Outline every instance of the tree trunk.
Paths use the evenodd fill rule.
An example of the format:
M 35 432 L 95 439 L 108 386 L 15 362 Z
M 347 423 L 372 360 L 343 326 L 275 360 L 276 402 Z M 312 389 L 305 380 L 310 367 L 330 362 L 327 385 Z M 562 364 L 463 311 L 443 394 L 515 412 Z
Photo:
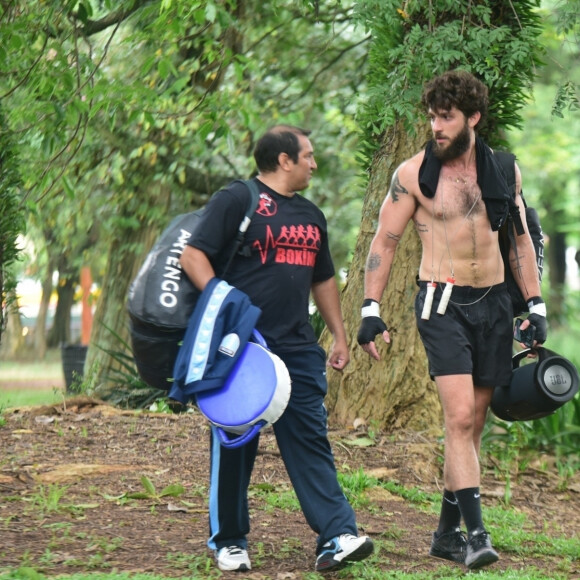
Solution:
M 78 269 L 76 276 L 69 271 L 63 272 L 59 272 L 59 283 L 57 289 L 57 303 L 52 326 L 47 339 L 47 345 L 50 347 L 57 347 L 63 344 L 70 344 L 71 340 L 71 311 L 74 301 L 75 290 L 78 283 Z
M 566 290 L 566 250 L 567 246 L 566 233 L 558 231 L 559 225 L 566 222 L 566 217 L 562 208 L 563 204 L 561 193 L 566 187 L 564 182 L 558 180 L 554 183 L 550 181 L 545 183 L 543 197 L 546 213 L 543 223 L 545 230 L 546 241 L 545 248 L 547 269 L 544 273 L 544 293 L 548 295 L 549 300 L 548 313 L 550 327 L 555 328 L 567 323 L 564 309 Z
M 356 341 L 364 289 L 364 272 L 369 246 L 375 233 L 379 210 L 390 184 L 393 173 L 400 163 L 424 147 L 426 130 L 412 138 L 398 126 L 387 133 L 371 167 L 371 177 L 364 204 L 361 226 L 355 252 L 342 295 L 342 306 L 351 352 L 351 363 L 342 373 L 329 372 L 329 390 L 327 405 L 334 418 L 342 423 L 351 423 L 357 417 L 376 422 L 389 431 L 406 429 L 436 433 L 440 431 L 441 411 L 436 388 L 428 373 L 426 357 L 416 326 L 414 312 L 414 297 L 417 291 L 416 280 L 421 251 L 419 239 L 411 223 L 407 228 L 397 250 L 389 284 L 381 302 L 382 316 L 390 330 L 392 343 L 387 347 L 378 336 L 377 343 L 381 358 L 380 362 L 375 361 L 360 348 Z M 327 350 L 332 339 L 326 329 L 321 338 L 321 343 Z
M 52 282 L 53 271 L 52 264 L 49 262 L 45 276 L 42 282 L 42 290 L 41 299 L 34 329 L 34 349 L 39 359 L 44 359 L 47 348 L 47 342 L 46 331 L 48 311 L 53 288 L 53 280 Z
M 21 317 L 18 306 L 18 301 L 12 290 L 9 293 L 9 297 L 12 303 L 5 311 L 6 321 L 6 326 L 3 334 L 0 353 L 3 359 L 7 360 L 18 359 L 18 357 L 24 354 L 25 350 L 25 342 Z
M 136 275 L 148 252 L 160 234 L 159 230 L 148 226 L 137 231 L 127 232 L 114 240 L 109 251 L 109 259 L 95 313 L 85 367 L 85 374 L 88 378 L 89 389 L 97 396 L 105 400 L 111 399 L 120 386 L 115 375 L 116 370 L 125 373 L 129 372 L 115 356 L 110 356 L 106 351 L 123 355 L 130 355 L 129 322 L 126 306 L 127 293 L 131 282 Z M 134 251 L 129 248 L 142 247 L 142 253 L 136 257 Z M 133 374 L 137 376 L 136 367 Z
M 549 315 L 550 325 L 554 327 L 561 326 L 565 321 L 565 313 L 563 308 L 565 300 L 566 260 L 566 253 L 567 245 L 565 233 L 556 231 L 550 234 L 547 249 L 549 269 L 549 296 L 550 300 Z M 562 224 L 566 220 L 562 217 Z

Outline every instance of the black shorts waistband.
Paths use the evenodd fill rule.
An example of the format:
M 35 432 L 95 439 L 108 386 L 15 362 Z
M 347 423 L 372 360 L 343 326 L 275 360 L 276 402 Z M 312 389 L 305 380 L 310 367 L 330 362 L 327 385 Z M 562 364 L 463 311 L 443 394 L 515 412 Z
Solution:
M 462 286 L 454 285 L 452 293 L 452 301 L 457 302 L 469 302 L 475 300 L 479 300 L 488 295 L 494 295 L 507 292 L 507 284 L 504 282 L 498 284 L 484 287 Z M 435 296 L 440 295 L 446 284 L 442 282 L 435 282 L 437 285 Z M 425 289 L 428 283 L 427 281 L 417 280 L 417 285 L 423 290 Z

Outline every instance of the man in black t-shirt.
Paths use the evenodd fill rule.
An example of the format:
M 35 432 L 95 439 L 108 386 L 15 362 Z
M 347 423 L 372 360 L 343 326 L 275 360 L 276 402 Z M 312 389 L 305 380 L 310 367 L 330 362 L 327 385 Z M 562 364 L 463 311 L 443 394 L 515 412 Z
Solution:
M 334 269 L 329 249 L 325 216 L 313 203 L 297 193 L 307 187 L 316 165 L 308 132 L 292 126 L 278 125 L 267 131 L 257 144 L 254 154 L 259 173 L 255 179 L 260 191 L 260 200 L 245 237 L 244 250 L 235 256 L 225 277 L 228 283 L 247 294 L 262 311 L 257 327 L 271 351 L 284 361 L 292 381 L 292 392 L 288 406 L 273 427 L 281 455 L 308 524 L 317 533 L 316 570 L 328 570 L 366 557 L 373 552 L 373 542 L 366 536 L 359 537 L 354 513 L 338 483 L 333 455 L 327 436 L 327 418 L 323 400 L 327 391 L 326 364 L 340 371 L 350 362 Z M 215 551 L 220 570 L 249 570 L 251 566 L 247 550 L 247 535 L 250 529 L 247 492 L 259 442 L 259 435 L 238 449 L 222 447 L 212 428 L 209 516 L 210 534 L 208 546 Z M 202 290 L 215 275 L 214 265 L 225 249 L 230 247 L 248 203 L 249 190 L 241 184 L 235 183 L 214 195 L 208 204 L 202 221 L 183 252 L 181 264 L 197 288 Z M 334 344 L 328 358 L 318 343 L 309 319 L 310 294 L 333 336 Z

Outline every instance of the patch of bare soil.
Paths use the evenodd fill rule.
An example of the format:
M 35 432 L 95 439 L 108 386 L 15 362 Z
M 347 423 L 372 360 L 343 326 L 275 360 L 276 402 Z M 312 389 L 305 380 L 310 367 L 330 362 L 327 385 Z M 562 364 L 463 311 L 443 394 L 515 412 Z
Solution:
M 205 570 L 210 554 L 206 546 L 207 526 L 208 425 L 197 412 L 177 415 L 124 412 L 88 398 L 69 399 L 65 405 L 13 410 L 4 414 L 6 423 L 0 430 L 0 571 L 28 564 L 46 576 L 84 571 L 144 572 L 172 577 L 218 577 L 212 564 Z M 315 536 L 299 512 L 266 506 L 263 489 L 284 490 L 290 487 L 271 429 L 261 434 L 260 452 L 254 472 L 250 502 L 252 521 L 249 550 L 254 570 L 244 574 L 228 574 L 237 578 L 266 579 L 299 579 L 312 572 L 315 558 Z M 450 563 L 427 557 L 431 536 L 438 518 L 379 487 L 369 492 L 369 504 L 356 509 L 360 531 L 374 538 L 379 552 L 371 561 L 378 571 L 430 572 L 441 575 Z M 379 437 L 371 448 L 350 444 L 362 434 L 350 429 L 331 428 L 330 435 L 338 468 L 341 472 L 363 469 L 367 474 L 428 492 L 437 492 L 440 480 L 437 442 L 427 441 L 416 435 L 403 438 Z M 512 486 L 512 508 L 524 512 L 539 535 L 547 530 L 555 536 L 580 535 L 580 481 L 577 476 L 563 493 L 557 490 L 558 477 L 529 467 Z M 545 570 L 547 579 L 559 567 L 556 557 L 528 558 L 500 551 L 500 560 L 493 569 L 502 570 L 534 567 Z M 485 471 L 482 487 L 483 505 L 497 505 L 504 496 L 505 484 L 496 478 L 491 464 Z M 180 497 L 161 496 L 165 486 L 180 484 L 186 490 Z M 141 477 L 146 476 L 155 489 L 146 491 Z M 341 578 L 356 578 L 356 571 L 341 572 Z M 147 497 L 129 499 L 135 492 Z M 569 577 L 580 577 L 579 571 Z

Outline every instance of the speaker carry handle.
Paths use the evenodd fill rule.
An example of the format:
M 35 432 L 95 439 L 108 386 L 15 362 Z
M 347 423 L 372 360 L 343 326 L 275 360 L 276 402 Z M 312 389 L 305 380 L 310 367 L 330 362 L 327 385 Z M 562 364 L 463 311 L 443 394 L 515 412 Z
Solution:
M 527 348 L 515 354 L 512 358 L 512 365 L 514 370 L 518 368 L 520 361 L 524 358 L 529 354 L 533 352 L 537 352 L 538 356 L 538 362 L 541 362 L 550 356 L 560 356 L 554 352 L 542 346 L 539 346 L 534 348 Z

